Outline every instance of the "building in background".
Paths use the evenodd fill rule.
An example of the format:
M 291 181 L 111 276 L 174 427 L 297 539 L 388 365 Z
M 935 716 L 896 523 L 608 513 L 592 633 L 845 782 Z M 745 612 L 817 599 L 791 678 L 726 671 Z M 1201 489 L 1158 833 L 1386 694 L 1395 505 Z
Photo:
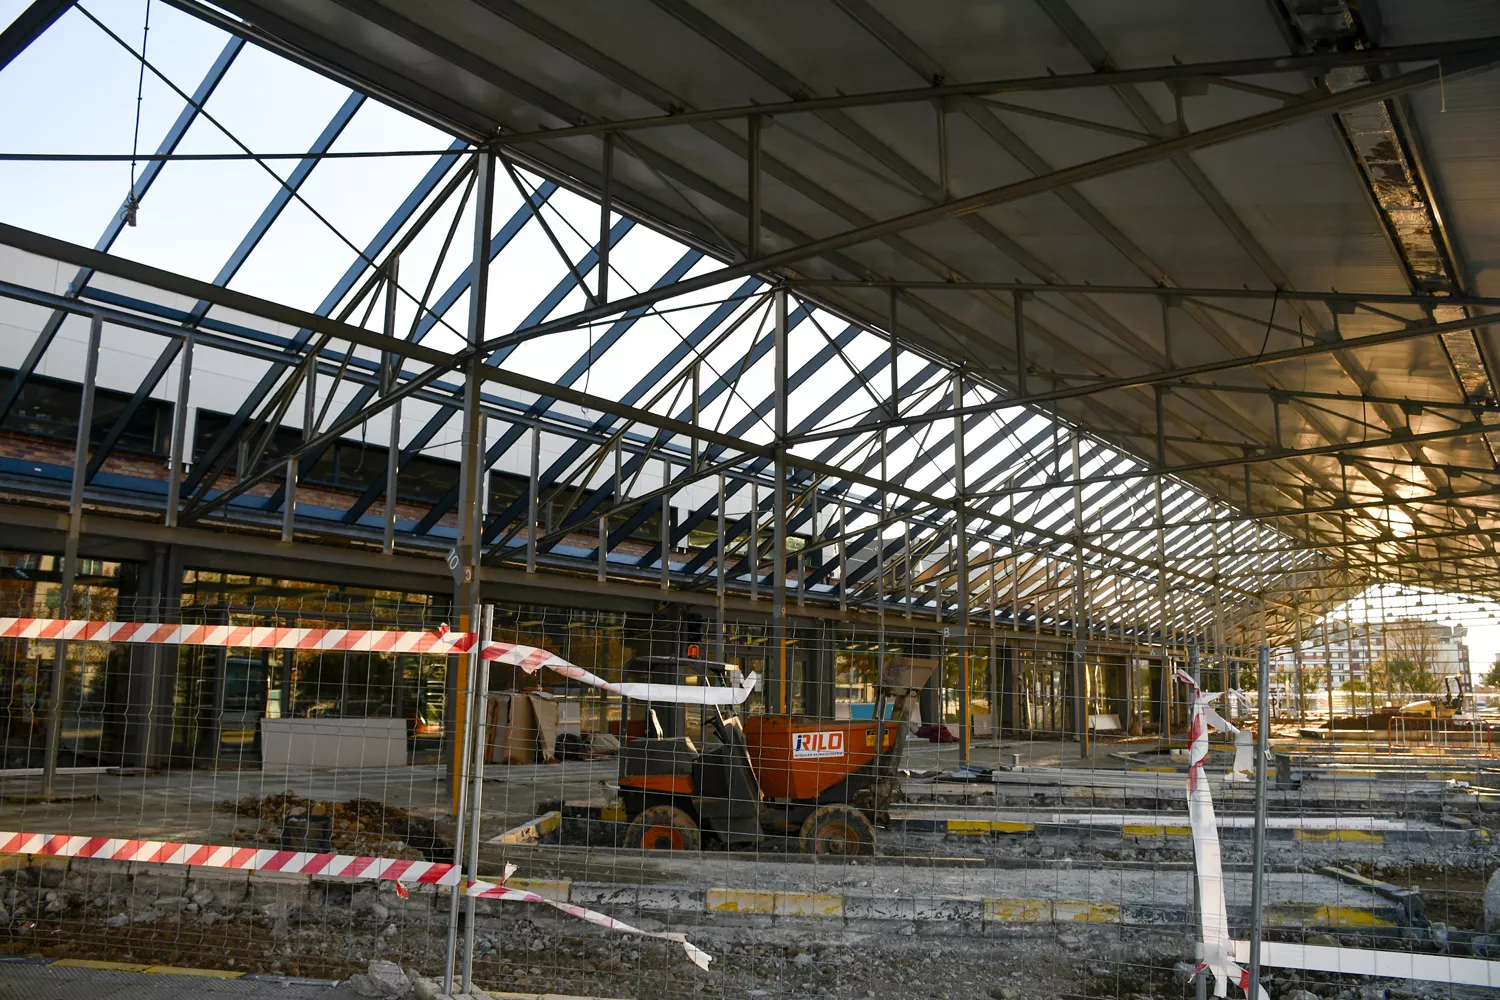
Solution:
M 1466 628 L 1425 619 L 1405 618 L 1379 623 L 1329 622 L 1326 636 L 1321 634 L 1303 643 L 1301 655 L 1304 688 L 1314 693 L 1330 686 L 1335 690 L 1371 690 L 1397 695 L 1421 695 L 1437 693 L 1461 678 L 1466 689 L 1473 686 Z M 1291 649 L 1283 651 L 1272 664 L 1276 672 L 1290 678 L 1296 665 Z

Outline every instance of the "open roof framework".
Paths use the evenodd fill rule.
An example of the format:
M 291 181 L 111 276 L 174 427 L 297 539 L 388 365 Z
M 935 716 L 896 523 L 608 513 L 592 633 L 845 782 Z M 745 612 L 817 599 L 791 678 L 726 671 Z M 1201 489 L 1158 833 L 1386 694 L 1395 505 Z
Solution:
M 461 563 L 587 576 L 615 586 L 767 600 L 779 621 L 789 605 L 1074 632 L 1076 623 L 1125 642 L 1188 636 L 1225 619 L 1289 640 L 1302 621 L 1378 581 L 1497 596 L 1497 577 L 1493 267 L 1497 208 L 1478 171 L 1500 131 L 1500 18 L 1484 4 L 1301 5 L 1282 1 L 1225 12 L 1166 1 L 1121 22 L 1105 4 L 953 5 L 927 12 L 857 0 L 751 8 L 671 0 L 618 4 L 271 2 L 169 0 L 166 11 L 203 49 L 193 80 L 145 58 L 106 5 L 34 2 L 2 36 L 0 60 L 64 56 L 85 32 L 151 76 L 163 127 L 118 207 L 86 238 L 61 223 L 0 226 L 9 261 L 0 291 L 13 304 L 0 420 L 72 338 L 146 358 L 96 375 L 130 398 L 97 433 L 72 496 L 179 528 L 220 526 L 435 556 L 453 547 Z M 418 512 L 383 503 L 391 478 L 374 476 L 336 506 L 286 500 L 338 441 L 386 442 L 397 427 L 395 476 L 420 454 L 451 455 L 463 471 Z M 258 207 L 194 260 L 169 252 L 152 213 L 205 197 L 201 171 L 232 168 L 237 202 Z M 110 474 L 112 455 L 151 399 L 176 400 L 178 456 L 160 489 Z M 300 148 L 261 148 L 239 134 L 256 123 L 224 95 L 275 74 L 308 88 Z M 193 370 L 234 368 L 225 428 L 199 452 L 185 443 Z M 121 150 L 9 152 L 6 159 L 120 170 Z M 60 499 L 72 486 L 11 474 L 10 489 Z M 493 468 L 534 483 L 510 495 L 475 486 Z

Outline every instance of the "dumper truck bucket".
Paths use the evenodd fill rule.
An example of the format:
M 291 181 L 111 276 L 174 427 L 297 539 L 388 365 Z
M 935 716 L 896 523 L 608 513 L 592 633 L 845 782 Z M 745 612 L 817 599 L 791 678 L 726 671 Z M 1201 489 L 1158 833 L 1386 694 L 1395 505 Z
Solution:
M 881 687 L 887 692 L 894 695 L 921 690 L 927 683 L 936 666 L 936 660 L 930 659 L 899 658 L 887 661 L 881 674 Z

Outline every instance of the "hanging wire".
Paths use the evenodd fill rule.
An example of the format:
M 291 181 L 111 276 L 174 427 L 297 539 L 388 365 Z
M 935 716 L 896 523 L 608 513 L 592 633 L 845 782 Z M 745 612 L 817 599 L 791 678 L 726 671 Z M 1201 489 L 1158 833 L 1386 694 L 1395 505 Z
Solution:
M 146 0 L 140 61 L 138 77 L 137 102 L 133 132 L 129 190 L 126 202 L 126 224 L 134 228 L 137 224 L 138 197 L 136 193 L 137 171 L 137 162 L 143 94 L 143 90 L 149 28 L 151 0 Z

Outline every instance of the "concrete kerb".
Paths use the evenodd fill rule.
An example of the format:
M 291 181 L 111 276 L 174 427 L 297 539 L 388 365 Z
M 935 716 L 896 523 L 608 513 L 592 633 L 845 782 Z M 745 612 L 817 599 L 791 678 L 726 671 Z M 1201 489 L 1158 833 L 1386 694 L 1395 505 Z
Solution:
M 936 817 L 892 818 L 890 828 L 899 833 L 938 834 L 951 838 L 1030 836 L 1066 837 L 1076 839 L 1118 838 L 1127 841 L 1191 840 L 1192 830 L 1186 823 L 1118 824 L 1063 824 L 1033 823 L 1009 820 L 960 819 Z M 1416 830 L 1331 830 L 1274 828 L 1266 832 L 1269 840 L 1325 843 L 1414 843 L 1456 846 L 1467 846 L 1478 841 L 1474 828 L 1447 827 Z M 1221 840 L 1250 840 L 1254 832 L 1248 827 L 1227 826 L 1220 829 Z
M 776 891 L 728 887 L 699 887 L 652 884 L 635 885 L 536 879 L 512 879 L 510 883 L 560 902 L 645 915 L 664 914 L 719 919 L 843 921 L 849 923 L 894 923 L 939 926 L 1065 925 L 1184 926 L 1193 918 L 1187 905 L 970 896 L 892 895 L 853 891 L 835 892 Z M 35 866 L 127 876 L 136 885 L 149 881 L 172 893 L 181 893 L 188 883 L 219 882 L 235 897 L 261 905 L 273 902 L 296 904 L 337 887 L 340 891 L 370 893 L 388 888 L 379 884 L 359 885 L 330 876 L 195 868 L 139 862 L 36 857 Z M 1342 869 L 1329 868 L 1323 873 L 1380 894 L 1389 904 L 1335 905 L 1316 903 L 1275 903 L 1266 908 L 1268 926 L 1289 929 L 1340 928 L 1382 934 L 1425 922 L 1418 891 L 1366 879 Z M 380 893 L 387 906 L 425 910 L 433 905 L 418 899 L 448 892 L 445 886 L 411 885 L 412 900 L 397 902 L 393 887 Z M 1235 922 L 1249 922 L 1249 907 L 1229 907 Z

